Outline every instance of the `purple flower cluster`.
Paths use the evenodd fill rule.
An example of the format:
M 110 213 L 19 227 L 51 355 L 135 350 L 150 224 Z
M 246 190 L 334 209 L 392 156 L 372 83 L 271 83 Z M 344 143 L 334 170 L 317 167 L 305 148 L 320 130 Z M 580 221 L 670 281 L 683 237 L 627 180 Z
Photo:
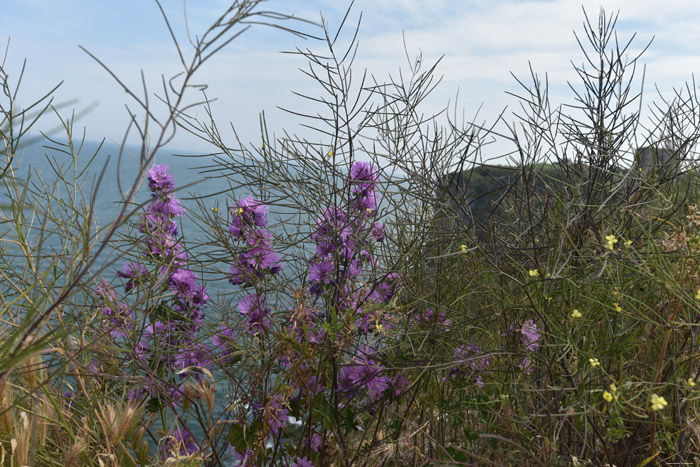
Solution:
M 376 262 L 370 251 L 370 242 L 381 242 L 384 237 L 383 224 L 370 222 L 377 207 L 376 190 L 380 176 L 370 162 L 356 162 L 351 166 L 348 184 L 351 196 L 349 212 L 334 205 L 325 210 L 317 221 L 316 232 L 311 235 L 316 244 L 316 254 L 309 267 L 308 279 L 311 285 L 311 292 L 320 295 L 325 286 L 336 285 L 342 290 L 344 284 L 361 274 L 367 265 L 375 266 Z
M 278 274 L 284 268 L 279 262 L 281 257 L 272 250 L 269 232 L 265 228 L 269 222 L 267 216 L 269 209 L 262 202 L 251 195 L 246 198 L 239 200 L 231 210 L 232 220 L 228 229 L 234 241 L 244 245 L 244 249 L 234 260 L 229 277 L 229 282 L 235 285 L 253 286 L 268 275 Z M 239 311 L 246 319 L 246 329 L 257 335 L 270 328 L 271 323 L 269 317 L 270 309 L 265 307 L 265 298 L 254 293 L 245 297 L 237 303 Z
M 152 200 L 142 218 L 139 230 L 146 235 L 147 252 L 167 267 L 184 265 L 188 256 L 177 239 L 178 231 L 177 225 L 173 218 L 182 215 L 186 212 L 172 191 L 174 187 L 172 174 L 167 173 L 169 168 L 167 165 L 155 165 L 148 173 L 148 179 Z
M 187 259 L 186 252 L 177 239 L 177 226 L 173 219 L 186 213 L 172 192 L 174 185 L 172 174 L 168 174 L 168 165 L 154 165 L 148 174 L 149 187 L 151 191 L 152 201 L 146 211 L 140 230 L 147 235 L 146 243 L 149 247 L 149 252 L 160 264 L 159 274 L 169 277 L 168 286 L 175 296 L 173 309 L 177 314 L 168 317 L 167 323 L 161 323 L 164 330 L 173 331 L 173 320 L 178 321 L 176 329 L 185 333 L 185 342 L 194 340 L 194 333 L 198 331 L 203 318 L 202 308 L 210 298 L 206 292 L 206 288 L 197 283 L 197 274 L 185 268 Z M 135 268 L 132 263 L 127 270 L 143 273 L 146 268 Z M 135 280 L 130 278 L 132 285 Z M 160 325 L 157 320 L 154 325 Z
M 345 393 L 349 399 L 356 396 L 359 390 L 363 389 L 366 390 L 370 400 L 375 401 L 380 398 L 384 391 L 388 388 L 391 381 L 390 377 L 386 375 L 386 367 L 378 363 L 371 358 L 374 354 L 374 349 L 367 347 L 348 364 L 342 368 L 339 379 L 339 389 Z
M 117 276 L 121 278 L 128 279 L 125 285 L 125 289 L 128 291 L 132 290 L 136 284 L 141 282 L 143 278 L 147 277 L 148 273 L 147 269 L 142 265 L 138 263 L 133 262 L 123 263 L 123 267 L 121 271 L 117 271 Z
M 238 201 L 231 210 L 232 220 L 229 226 L 229 231 L 233 239 L 246 246 L 244 251 L 239 254 L 231 268 L 230 282 L 235 285 L 251 285 L 268 274 L 276 274 L 282 270 L 279 255 L 272 250 L 269 232 L 265 228 L 268 223 L 267 215 L 269 210 L 263 203 L 252 196 Z
M 247 318 L 246 328 L 256 335 L 263 332 L 270 327 L 270 318 L 269 320 L 270 309 L 265 307 L 265 302 L 264 297 L 258 296 L 255 292 L 245 297 L 238 302 L 238 308 L 240 313 Z
M 538 329 L 536 324 L 532 320 L 528 320 L 523 323 L 520 331 L 522 335 L 522 341 L 528 351 L 535 351 L 539 346 L 538 342 L 541 336 Z
M 295 461 L 290 464 L 289 463 L 289 467 L 314 467 L 314 464 L 306 457 L 297 457 Z
M 366 212 L 372 215 L 377 206 L 377 200 L 375 191 L 377 187 L 379 179 L 379 174 L 374 168 L 371 163 L 358 161 L 353 164 L 350 171 L 350 181 L 351 191 L 354 196 L 351 204 L 360 211 Z
M 479 346 L 475 344 L 465 344 L 457 347 L 454 352 L 453 356 L 458 366 L 454 367 L 450 369 L 449 376 L 454 378 L 463 374 L 468 373 L 474 376 L 476 386 L 480 387 L 484 387 L 483 378 L 483 374 L 489 365 L 489 360 Z
M 449 332 L 452 320 L 448 318 L 444 311 L 437 312 L 431 308 L 426 310 L 421 314 L 417 315 L 414 319 L 415 324 L 426 326 L 434 326 L 441 332 Z
M 302 305 L 296 310 L 288 310 L 288 321 L 287 330 L 289 334 L 296 342 L 301 343 L 307 342 L 315 344 L 321 344 L 325 342 L 327 338 L 327 332 L 317 324 L 319 316 L 317 311 L 311 308 Z
M 197 444 L 189 431 L 183 428 L 177 428 L 169 433 L 164 439 L 164 443 L 160 447 L 160 452 L 161 456 L 164 460 L 172 457 L 187 456 L 197 452 L 198 450 Z
M 151 321 L 145 326 L 134 348 L 134 357 L 149 367 L 172 370 L 192 367 L 207 368 L 212 367 L 211 350 L 207 345 L 199 344 L 196 335 L 203 320 L 203 308 L 209 299 L 206 288 L 197 283 L 198 275 L 186 268 L 187 255 L 178 238 L 177 225 L 173 219 L 186 213 L 173 193 L 175 187 L 172 174 L 168 173 L 168 165 L 155 165 L 148 173 L 148 185 L 151 192 L 151 201 L 141 218 L 138 228 L 145 236 L 145 256 L 154 263 L 151 271 L 143 264 L 136 262 L 126 262 L 117 274 L 121 278 L 126 280 L 125 288 L 128 293 L 138 287 L 153 287 L 161 282 L 163 288 L 155 293 L 155 297 L 169 290 L 172 295 L 149 308 L 141 319 Z M 110 335 L 114 338 L 125 337 L 131 328 L 130 322 L 135 319 L 135 313 L 127 310 L 122 302 L 117 302 L 115 293 L 103 288 L 97 291 L 103 296 L 110 295 L 109 306 L 103 309 L 103 314 L 108 317 L 112 328 Z M 152 384 L 146 383 L 139 396 L 133 391 L 134 397 L 164 396 L 166 391 L 160 390 L 154 379 Z M 176 390 L 177 378 L 167 383 Z M 195 371 L 192 376 L 199 377 L 199 373 Z M 179 379 L 186 377 L 182 372 Z M 167 279 L 164 284 L 161 278 Z
M 109 330 L 110 336 L 115 339 L 126 337 L 131 329 L 133 325 L 135 314 L 124 302 L 119 301 L 115 290 L 105 281 L 103 284 L 98 285 L 97 290 L 102 306 L 102 314 L 106 317 L 105 321 L 105 325 Z
M 526 351 L 530 352 L 534 352 L 539 346 L 538 342 L 541 337 L 539 330 L 533 320 L 526 320 L 523 324 L 520 331 L 522 343 L 525 345 Z M 532 361 L 530 357 L 526 356 L 519 365 L 520 369 L 528 376 L 532 371 Z
M 212 351 L 217 353 L 220 362 L 226 364 L 231 364 L 235 361 L 232 355 L 236 348 L 234 343 L 237 336 L 236 331 L 228 327 L 223 326 L 218 329 L 218 333 L 211 337 L 211 341 L 214 347 Z
M 280 430 L 289 419 L 288 401 L 281 394 L 276 394 L 268 398 L 267 402 L 263 405 L 255 403 L 253 404 L 253 408 L 257 411 L 267 431 L 268 431 L 275 436 L 279 435 Z

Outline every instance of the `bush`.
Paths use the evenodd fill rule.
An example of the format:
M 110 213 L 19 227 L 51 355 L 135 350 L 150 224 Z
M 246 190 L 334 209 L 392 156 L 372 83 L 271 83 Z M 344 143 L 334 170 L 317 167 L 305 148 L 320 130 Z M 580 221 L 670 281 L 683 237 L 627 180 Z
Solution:
M 2 206 L 2 341 L 0 348 L 0 454 L 18 465 L 372 465 L 473 464 L 620 465 L 698 461 L 696 330 L 700 282 L 700 219 L 694 151 L 699 135 L 696 95 L 679 94 L 644 128 L 632 91 L 634 63 L 614 38 L 615 18 L 601 13 L 596 26 L 586 17 L 584 28 L 592 50 L 583 49 L 594 69 L 578 68 L 583 83 L 571 107 L 550 108 L 546 87 L 533 71 L 533 85 L 524 87 L 520 125 L 508 138 L 493 128 L 423 116 L 417 109 L 434 87 L 434 67 L 422 71 L 419 57 L 407 78 L 383 84 L 351 81 L 357 39 L 320 25 L 323 52 L 298 51 L 325 94 L 306 98 L 321 109 L 304 124 L 316 131 L 320 142 L 288 135 L 273 140 L 262 119 L 262 146 L 226 143 L 206 102 L 209 121 L 197 121 L 182 103 L 192 77 L 203 63 L 235 37 L 245 23 L 292 19 L 259 10 L 257 0 L 234 3 L 195 44 L 178 86 L 165 91 L 163 116 L 131 92 L 143 118 L 131 113 L 131 122 L 142 138 L 138 175 L 123 193 L 117 218 L 102 227 L 96 222 L 95 199 L 106 167 L 92 169 L 97 153 L 86 156 L 72 138 L 73 120 L 64 119 L 67 144 L 49 139 L 51 179 L 16 174 L 30 114 L 16 111 L 10 78 L 0 69 L 6 100 L 1 122 L 6 202 Z M 179 174 L 154 161 L 176 130 L 193 132 L 219 151 L 203 170 L 226 179 L 232 187 L 224 206 L 200 194 L 195 208 L 177 199 Z M 519 159 L 512 167 L 491 167 L 479 162 L 485 139 L 507 138 Z M 182 218 L 194 219 L 207 235 L 184 237 Z M 35 105 L 37 118 L 50 109 L 49 94 Z M 142 183 L 151 194 L 146 203 L 135 202 Z M 161 131 L 149 148 L 147 128 L 153 124 Z M 79 187 L 91 179 L 94 189 L 84 196 Z

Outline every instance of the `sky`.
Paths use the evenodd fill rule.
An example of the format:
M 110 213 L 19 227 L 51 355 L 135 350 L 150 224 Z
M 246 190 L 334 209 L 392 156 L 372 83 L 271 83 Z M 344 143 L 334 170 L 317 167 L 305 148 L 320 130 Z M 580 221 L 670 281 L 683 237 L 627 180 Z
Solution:
M 425 67 L 440 60 L 435 74 L 444 78 L 422 108 L 427 113 L 443 109 L 448 103 L 469 120 L 478 112 L 477 121 L 491 122 L 505 109 L 503 125 L 512 123 L 519 102 L 509 94 L 522 92 L 513 75 L 528 82 L 529 67 L 549 80 L 553 103 L 573 102 L 566 81 L 577 82 L 572 65 L 584 62 L 573 31 L 583 35 L 583 7 L 595 23 L 600 9 L 619 14 L 617 32 L 621 43 L 636 35 L 629 57 L 654 40 L 639 62 L 645 65 L 645 102 L 650 102 L 658 92 L 667 97 L 700 70 L 700 3 L 695 0 L 600 0 L 596 1 L 556 0 L 355 0 L 340 41 L 348 43 L 361 14 L 354 76 L 359 77 L 364 69 L 379 83 L 397 78 L 420 53 Z M 88 0 L 1 0 L 3 13 L 0 17 L 0 48 L 9 45 L 4 67 L 14 84 L 26 57 L 26 68 L 15 104 L 27 106 L 61 81 L 54 103 L 69 102 L 58 111 L 65 117 L 89 108 L 90 112 L 76 121 L 73 132 L 93 140 L 121 141 L 130 121 L 127 106 L 141 118 L 143 112 L 105 69 L 78 46 L 87 49 L 141 97 L 144 81 L 154 114 L 162 116 L 167 110 L 161 101 L 164 80 L 182 71 L 178 55 L 156 2 L 147 0 L 94 1 Z M 234 127 L 241 142 L 255 144 L 260 141 L 260 112 L 265 112 L 268 130 L 280 137 L 285 132 L 308 135 L 303 119 L 280 110 L 279 106 L 304 113 L 311 105 L 291 91 L 321 97 L 322 89 L 299 70 L 307 66 L 303 56 L 281 53 L 299 48 L 325 52 L 323 41 L 302 38 L 280 29 L 254 25 L 198 69 L 192 83 L 207 83 L 206 96 L 217 99 L 210 107 L 225 142 L 235 146 Z M 231 3 L 221 0 L 162 0 L 162 5 L 187 58 L 193 56 L 186 32 L 198 37 Z M 259 5 L 260 10 L 277 11 L 319 23 L 323 17 L 331 31 L 336 31 L 351 1 L 342 0 L 270 0 Z M 180 130 L 170 144 L 171 148 L 204 153 L 213 149 L 198 138 Z M 278 23 L 314 36 L 322 34 L 319 26 L 297 20 Z M 192 88 L 185 101 L 190 104 L 201 98 L 201 91 Z M 207 119 L 207 114 L 202 107 L 190 110 L 192 117 Z M 46 131 L 58 122 L 49 117 L 40 126 Z M 322 135 L 309 136 L 321 140 Z

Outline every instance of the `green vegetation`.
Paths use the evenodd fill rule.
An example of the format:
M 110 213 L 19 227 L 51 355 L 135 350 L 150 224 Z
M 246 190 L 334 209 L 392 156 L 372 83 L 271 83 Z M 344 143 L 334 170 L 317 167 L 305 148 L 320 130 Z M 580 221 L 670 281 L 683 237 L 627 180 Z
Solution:
M 45 112 L 53 111 L 48 96 L 18 113 L 14 83 L 0 66 L 0 128 L 3 198 L 0 207 L 0 457 L 7 465 L 232 465 L 428 465 L 653 465 L 700 462 L 698 327 L 700 320 L 700 192 L 695 151 L 700 132 L 697 95 L 680 93 L 642 125 L 632 86 L 635 59 L 625 60 L 629 44 L 617 44 L 614 16 L 584 21 L 590 67 L 578 69 L 582 82 L 570 107 L 550 108 L 547 88 L 533 72 L 531 85 L 524 85 L 518 124 L 509 136 L 470 123 L 460 124 L 416 111 L 434 84 L 434 67 L 424 71 L 418 59 L 402 79 L 381 84 L 351 80 L 356 37 L 318 25 L 320 51 L 298 51 L 323 94 L 305 96 L 321 109 L 303 122 L 318 138 L 271 138 L 262 119 L 262 145 L 225 141 L 206 102 L 207 121 L 198 121 L 184 102 L 195 72 L 250 24 L 271 24 L 294 19 L 260 10 L 258 0 L 238 0 L 188 50 L 176 42 L 184 70 L 155 107 L 130 92 L 139 112 L 129 117 L 143 139 L 137 177 L 121 190 L 118 215 L 103 225 L 96 223 L 95 200 L 105 173 L 73 138 L 73 119 L 64 119 L 65 136 L 45 142 L 51 174 L 17 173 L 29 127 Z M 231 187 L 225 207 L 202 195 L 184 209 L 176 195 L 180 175 L 162 164 L 164 147 L 174 131 L 192 131 L 217 152 L 202 172 L 225 178 Z M 485 140 L 496 137 L 512 145 L 514 165 L 499 168 L 479 163 Z M 674 155 L 648 171 L 631 163 L 639 147 L 662 147 Z M 179 220 L 188 215 L 207 231 L 205 238 L 188 237 Z M 142 206 L 134 200 L 141 187 L 151 192 Z

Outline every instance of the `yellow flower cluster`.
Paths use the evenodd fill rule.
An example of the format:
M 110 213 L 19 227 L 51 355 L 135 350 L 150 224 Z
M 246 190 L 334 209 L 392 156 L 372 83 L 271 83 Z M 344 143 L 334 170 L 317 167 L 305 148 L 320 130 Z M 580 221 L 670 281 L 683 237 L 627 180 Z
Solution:
M 582 315 L 578 309 L 574 309 L 571 315 L 571 317 L 575 319 L 577 318 L 581 318 L 582 316 Z
M 589 361 L 589 365 L 590 363 L 591 367 L 595 367 L 593 368 L 600 366 L 600 361 L 596 358 L 590 358 Z
M 654 411 L 662 410 L 668 404 L 664 397 L 658 396 L 656 394 L 652 394 L 650 401 L 651 403 L 651 409 Z
M 606 235 L 605 237 L 606 241 L 605 248 L 609 250 L 613 250 L 614 248 L 614 244 L 618 242 L 618 240 L 615 236 L 615 235 L 610 234 L 612 235 Z
M 604 399 L 609 403 L 618 398 L 618 389 L 617 387 L 613 382 L 610 386 L 610 391 L 604 391 L 603 396 Z
M 536 269 L 532 269 L 527 273 L 532 277 L 538 277 L 539 275 L 539 271 Z

